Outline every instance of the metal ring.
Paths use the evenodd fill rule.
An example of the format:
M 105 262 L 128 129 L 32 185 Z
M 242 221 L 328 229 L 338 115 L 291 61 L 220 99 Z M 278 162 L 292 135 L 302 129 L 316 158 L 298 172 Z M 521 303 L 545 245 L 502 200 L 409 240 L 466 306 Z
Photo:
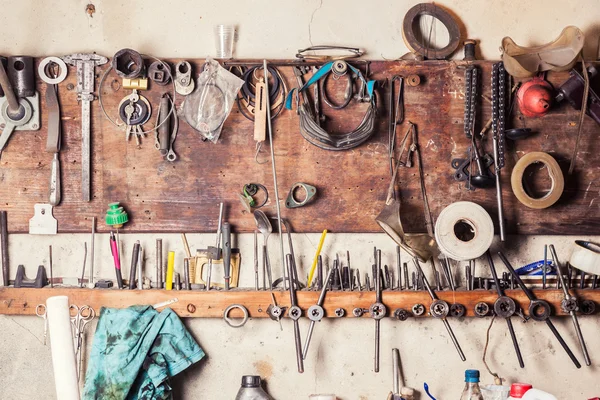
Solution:
M 66 79 L 68 71 L 68 67 L 64 61 L 58 57 L 51 56 L 43 59 L 40 63 L 38 67 L 38 74 L 42 81 L 50 85 L 58 84 L 62 82 Z M 59 75 L 55 78 L 49 77 L 46 71 L 46 67 L 51 63 L 58 64 L 60 71 Z
M 248 311 L 243 305 L 237 304 L 232 304 L 225 309 L 223 316 L 224 321 L 231 327 L 236 328 L 238 328 L 244 326 L 247 321 L 249 317 L 249 315 Z M 235 323 L 233 319 L 229 318 L 228 313 L 233 309 L 238 309 L 242 311 L 244 315 L 240 323 Z
M 551 308 L 549 303 L 544 300 L 537 299 L 530 302 L 529 309 L 529 316 L 536 321 L 546 321 L 550 317 L 551 313 Z

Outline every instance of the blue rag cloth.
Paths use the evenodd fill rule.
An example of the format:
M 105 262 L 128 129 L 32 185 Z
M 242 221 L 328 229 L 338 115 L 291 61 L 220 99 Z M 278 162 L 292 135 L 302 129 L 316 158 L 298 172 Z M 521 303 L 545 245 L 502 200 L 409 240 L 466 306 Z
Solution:
M 125 309 L 101 308 L 99 320 L 94 337 L 85 383 L 83 399 L 121 400 L 152 399 L 173 399 L 168 379 L 184 370 L 204 357 L 204 353 L 178 317 L 171 309 L 166 309 L 160 313 L 150 306 L 133 306 Z

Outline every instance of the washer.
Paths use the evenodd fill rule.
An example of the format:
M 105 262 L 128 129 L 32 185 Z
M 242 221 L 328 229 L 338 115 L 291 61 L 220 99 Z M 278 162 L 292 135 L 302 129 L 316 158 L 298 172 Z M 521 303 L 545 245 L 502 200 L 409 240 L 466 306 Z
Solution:
M 224 321 L 231 327 L 238 328 L 244 326 L 247 321 L 249 317 L 248 310 L 243 305 L 239 304 L 232 304 L 225 309 L 223 316 Z M 229 317 L 229 312 L 234 309 L 238 309 L 242 311 L 244 315 L 240 322 L 235 322 L 237 321 Z
M 40 63 L 38 67 L 38 74 L 42 81 L 50 85 L 54 85 L 58 84 L 62 82 L 66 79 L 68 71 L 68 67 L 64 61 L 58 57 L 51 56 L 43 59 Z M 54 78 L 49 77 L 46 72 L 46 68 L 50 63 L 54 63 L 58 65 L 60 70 L 58 77 Z

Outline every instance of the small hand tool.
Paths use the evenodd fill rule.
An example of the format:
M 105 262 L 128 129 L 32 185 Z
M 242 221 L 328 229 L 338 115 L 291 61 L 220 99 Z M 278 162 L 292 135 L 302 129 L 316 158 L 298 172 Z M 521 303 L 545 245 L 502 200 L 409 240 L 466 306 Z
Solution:
M 413 262 L 417 270 L 421 275 L 423 283 L 430 296 L 433 301 L 430 307 L 430 311 L 433 317 L 439 318 L 443 323 L 446 328 L 455 347 L 462 361 L 465 361 L 466 359 L 458 341 L 449 323 L 446 318 L 449 312 L 449 305 L 444 301 L 439 299 L 431 287 L 421 268 L 418 260 L 413 258 Z
M 327 230 L 324 230 L 322 233 L 313 262 L 309 275 L 308 280 L 308 287 L 312 286 L 312 281 L 317 263 L 321 251 L 324 243 L 325 238 L 327 234 Z
M 387 310 L 386 306 L 382 302 L 381 273 L 381 266 L 377 266 L 376 276 L 374 278 L 375 284 L 376 298 L 375 303 L 372 304 L 369 309 L 370 316 L 375 320 L 375 343 L 374 366 L 374 372 L 379 373 L 380 355 L 380 323 L 381 319 L 385 317 Z
M 221 241 L 221 231 L 222 227 L 223 211 L 224 205 L 221 201 L 219 211 L 218 225 L 217 229 L 215 249 L 218 256 L 219 252 L 220 253 L 219 249 L 219 245 Z M 206 283 L 206 290 L 209 291 L 211 286 L 212 266 L 213 262 L 213 258 L 209 257 L 208 275 Z M 217 256 L 216 259 L 221 258 Z M 209 250 L 209 256 L 211 253 Z
M 133 248 L 132 255 L 130 270 L 129 287 L 129 289 L 135 289 L 136 287 L 136 272 L 138 264 L 139 253 L 140 249 L 140 242 L 136 241 Z
M 95 256 L 94 252 L 95 244 L 96 222 L 96 217 L 92 217 L 92 223 L 91 240 L 90 263 L 90 271 L 89 275 L 88 288 L 93 288 L 95 287 L 94 280 L 94 266 Z
M 507 296 L 506 296 L 498 278 L 496 270 L 489 249 L 486 254 L 495 285 L 498 297 L 494 305 L 494 311 L 497 316 L 506 318 L 507 326 L 510 334 L 520 367 L 524 369 L 524 363 L 512 323 L 511 318 L 516 311 L 516 305 L 513 299 Z
M 576 312 L 578 308 L 577 298 L 571 295 L 563 282 L 563 288 L 564 298 L 561 303 L 561 307 L 564 312 L 568 312 L 570 315 L 583 353 L 586 365 L 590 367 L 591 362 L 585 341 L 584 340 L 580 326 L 577 317 Z M 564 280 L 561 269 L 561 265 L 559 261 L 553 244 L 549 246 L 553 260 L 557 270 L 556 274 L 561 281 Z
M 62 58 L 66 63 L 76 67 L 77 71 L 77 87 L 78 99 L 81 103 L 82 111 L 81 127 L 82 139 L 82 197 L 84 201 L 91 201 L 91 103 L 94 99 L 95 67 L 102 65 L 108 62 L 108 58 L 93 53 L 88 54 L 74 54 L 66 56 Z
M 231 225 L 227 222 L 222 223 L 222 238 L 223 258 L 224 276 L 225 290 L 230 290 L 230 280 L 231 258 Z
M 315 324 L 323 318 L 324 312 L 323 305 L 328 287 L 328 285 L 322 285 L 321 283 L 322 288 L 316 305 L 309 307 L 307 314 L 308 318 L 311 320 L 308 331 L 307 336 L 302 353 L 302 358 L 306 359 L 307 354 Z M 330 269 L 325 282 L 329 282 L 330 279 L 334 270 Z
M 163 288 L 164 273 L 163 269 L 162 252 L 162 239 L 156 239 L 156 267 L 155 265 L 156 271 L 156 286 L 159 290 Z
M 112 231 L 110 234 L 110 240 L 111 252 L 113 257 L 117 282 L 118 289 L 123 289 L 123 283 L 122 279 L 120 259 L 117 244 L 114 233 Z
M 297 359 L 298 373 L 304 373 L 302 348 L 299 324 L 299 318 L 301 317 L 302 311 L 297 305 L 296 286 L 297 279 L 293 264 L 292 255 L 288 254 L 286 257 L 286 262 L 288 271 L 288 275 L 290 279 L 289 287 L 290 301 L 291 306 L 288 311 L 288 314 L 294 323 L 294 328 L 295 346 Z
M 165 289 L 168 290 L 172 290 L 173 286 L 174 266 L 174 262 L 175 254 L 173 251 L 169 251 L 168 254 L 167 272 L 166 276 Z
M 530 301 L 529 312 L 530 317 L 536 321 L 545 322 L 549 328 L 561 345 L 569 357 L 577 368 L 581 368 L 581 365 L 550 319 L 551 307 L 548 301 L 537 299 L 533 293 L 524 283 L 520 277 L 516 272 L 506 257 L 501 251 L 498 254 L 508 270 L 526 295 Z M 560 275 L 560 270 L 557 269 L 557 274 Z
M 3 280 L 3 286 L 9 286 L 9 259 L 8 236 L 7 211 L 0 211 L 0 245 L 2 266 Z

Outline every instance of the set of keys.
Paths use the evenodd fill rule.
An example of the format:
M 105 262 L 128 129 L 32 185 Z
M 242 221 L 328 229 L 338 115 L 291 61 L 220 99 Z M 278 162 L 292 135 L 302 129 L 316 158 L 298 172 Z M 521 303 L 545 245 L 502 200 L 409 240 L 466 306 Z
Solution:
M 142 127 L 150 118 L 152 112 L 150 103 L 147 98 L 139 94 L 137 90 L 133 89 L 132 93 L 121 100 L 119 107 L 119 116 L 126 125 L 126 141 L 130 140 L 132 135 L 135 135 L 136 143 L 139 149 L 141 145 L 141 138 L 146 136 L 146 133 Z

